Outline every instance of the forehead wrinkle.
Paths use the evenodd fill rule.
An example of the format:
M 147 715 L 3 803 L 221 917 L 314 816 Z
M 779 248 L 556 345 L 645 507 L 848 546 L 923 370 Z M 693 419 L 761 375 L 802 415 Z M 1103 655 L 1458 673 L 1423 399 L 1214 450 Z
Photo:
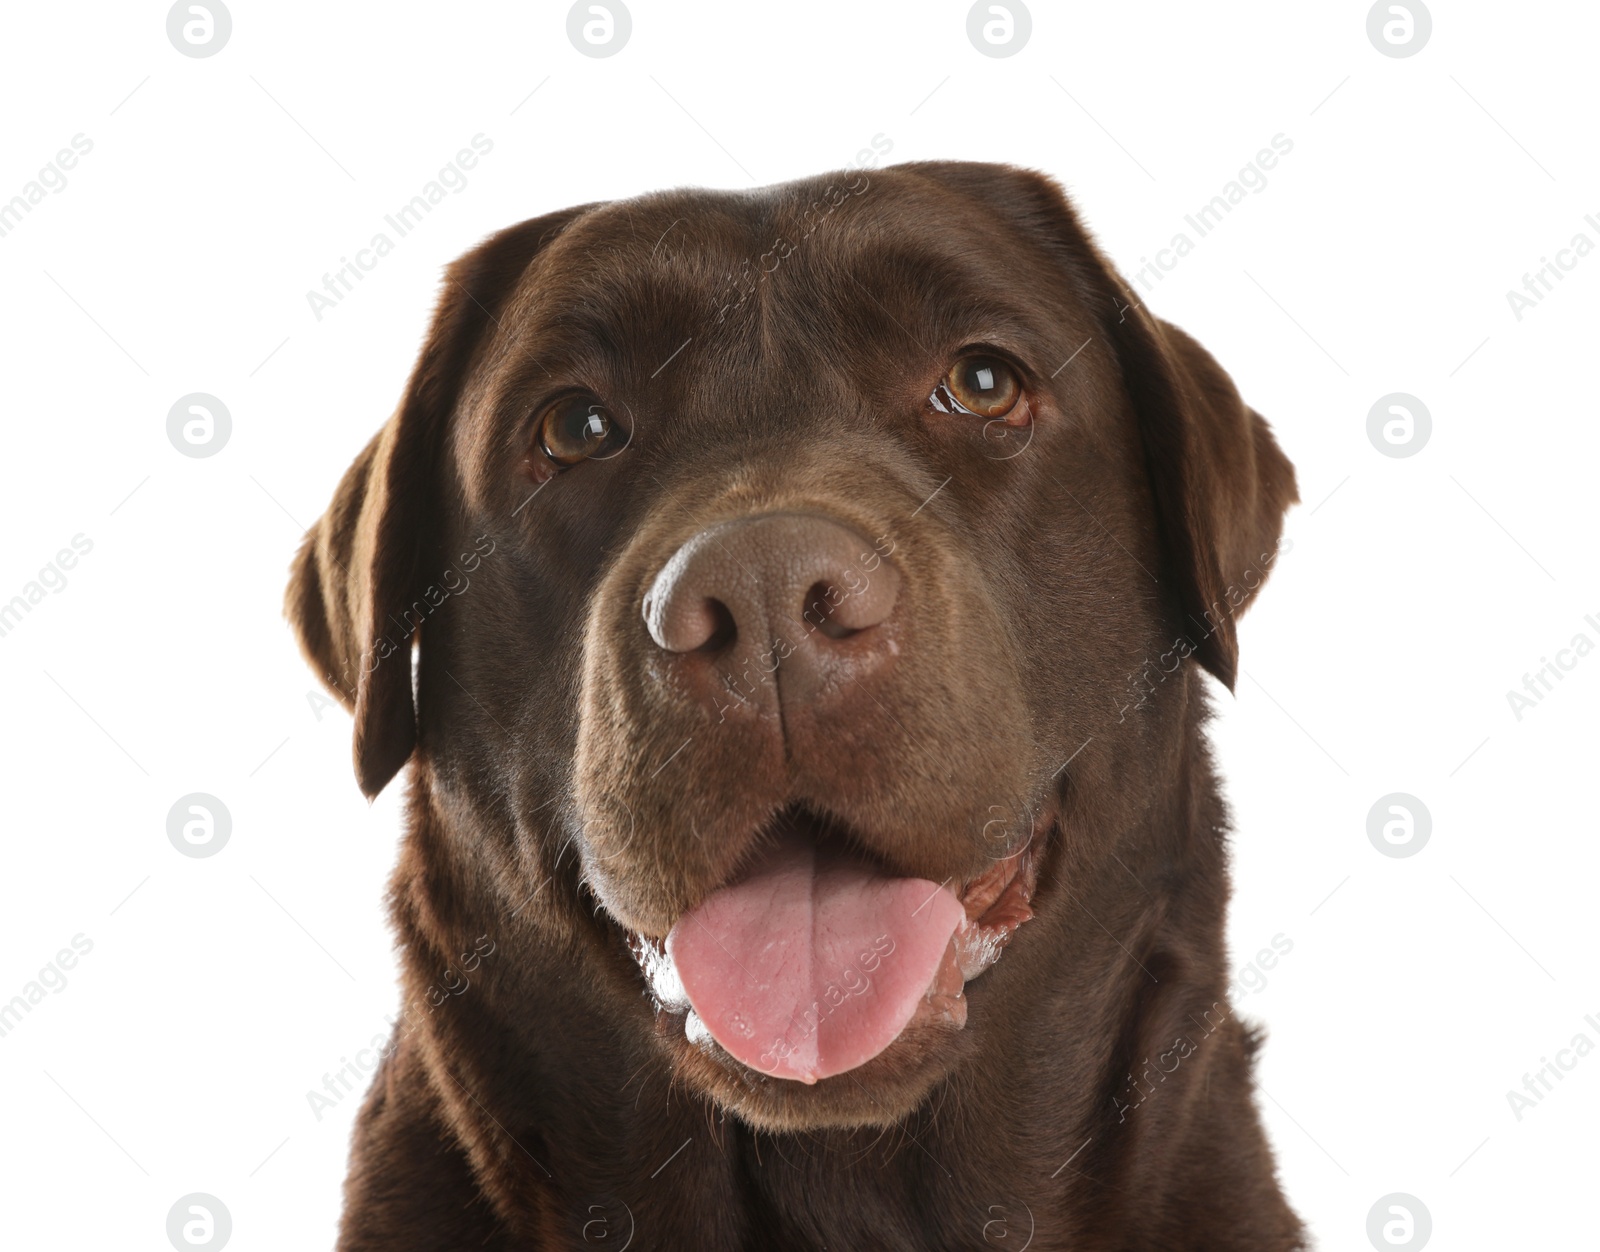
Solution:
M 598 373 L 605 379 L 630 380 L 648 379 L 694 331 L 707 301 L 704 290 L 658 274 L 611 264 L 599 269 L 569 270 L 556 265 L 528 279 L 497 329 L 495 363 L 508 374 L 532 386 L 557 374 Z
M 776 215 L 775 233 L 797 240 L 794 250 L 773 276 L 776 289 L 799 290 L 802 300 L 819 294 L 838 300 L 884 305 L 904 322 L 903 312 L 948 308 L 955 316 L 977 321 L 998 316 L 1014 303 L 1013 288 L 1018 274 L 1026 274 L 1021 241 L 958 198 L 892 177 L 892 173 L 876 175 L 872 183 L 813 226 L 805 218 L 807 195 L 786 196 Z M 909 301 L 891 299 L 903 293 Z
M 727 193 L 661 193 L 599 209 L 577 222 L 531 265 L 508 304 L 501 332 L 577 355 L 591 347 L 622 357 L 631 352 L 648 358 L 651 372 L 688 337 L 709 334 L 743 263 L 754 255 L 750 242 L 759 237 L 764 214 L 758 197 L 735 198 Z
M 812 344 L 858 353 L 866 346 L 943 365 L 943 355 L 970 342 L 991 341 L 998 347 L 1033 348 L 1056 337 L 1039 314 L 1038 283 L 1020 289 L 1015 280 L 998 278 L 992 264 L 918 244 L 866 245 L 830 250 L 808 260 L 805 273 L 773 284 L 772 300 L 790 308 L 788 320 L 804 327 Z

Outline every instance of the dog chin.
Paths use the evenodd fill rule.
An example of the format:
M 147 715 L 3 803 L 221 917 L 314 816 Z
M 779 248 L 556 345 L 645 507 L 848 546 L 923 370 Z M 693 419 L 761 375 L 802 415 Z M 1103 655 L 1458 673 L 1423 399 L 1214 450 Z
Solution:
M 809 1084 L 773 1077 L 740 1063 L 713 1041 L 691 1042 L 685 1030 L 685 1016 L 657 1011 L 656 1035 L 670 1052 L 674 1076 L 759 1132 L 774 1133 L 886 1127 L 904 1120 L 923 1104 L 935 1086 L 955 1069 L 970 1046 L 970 1037 L 949 1021 L 912 1022 L 886 1050 L 857 1068 Z

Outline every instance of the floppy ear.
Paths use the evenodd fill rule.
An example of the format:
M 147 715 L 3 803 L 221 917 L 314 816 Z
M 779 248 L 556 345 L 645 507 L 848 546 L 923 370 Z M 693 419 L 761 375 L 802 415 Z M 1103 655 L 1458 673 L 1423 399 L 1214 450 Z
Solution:
M 1273 565 L 1285 510 L 1298 500 L 1294 471 L 1263 419 L 1244 404 L 1228 376 L 1204 348 L 1179 329 L 1152 316 L 1129 289 L 1080 224 L 1061 187 L 1045 175 L 1009 166 L 938 162 L 897 167 L 933 176 L 937 184 L 976 197 L 996 216 L 1015 225 L 1056 259 L 1101 325 L 1121 367 L 1124 385 L 1136 410 L 1160 528 L 1172 608 L 1200 663 L 1232 690 L 1239 662 L 1235 622 Z
M 1169 569 L 1176 581 L 1183 628 L 1202 664 L 1232 690 L 1239 665 L 1236 622 L 1276 562 L 1284 512 L 1299 499 L 1294 471 L 1263 418 L 1244 404 L 1232 382 L 1213 357 L 1184 331 L 1154 317 L 1137 304 L 1108 267 L 1108 278 L 1117 284 L 1124 308 L 1111 332 L 1139 421 Z
M 412 652 L 429 609 L 423 595 L 441 521 L 443 436 L 477 345 L 540 248 L 590 205 L 530 220 L 493 236 L 449 267 L 433 320 L 397 410 L 346 472 L 325 515 L 308 531 L 291 568 L 285 610 L 306 655 L 332 693 L 354 714 L 354 763 L 359 786 L 369 798 L 376 796 L 409 759 L 419 737 L 412 679 Z

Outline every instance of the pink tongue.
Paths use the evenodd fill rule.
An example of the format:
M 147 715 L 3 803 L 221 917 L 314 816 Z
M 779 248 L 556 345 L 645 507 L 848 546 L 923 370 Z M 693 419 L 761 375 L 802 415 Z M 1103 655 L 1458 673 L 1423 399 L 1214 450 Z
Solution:
M 665 943 L 694 1009 L 717 1042 L 742 1063 L 774 1076 L 810 1082 L 858 1067 L 888 1047 L 908 1023 L 938 970 L 963 910 L 955 895 L 924 879 L 887 877 L 836 854 L 821 853 L 807 840 L 789 839 L 742 881 L 716 892 L 675 924 Z

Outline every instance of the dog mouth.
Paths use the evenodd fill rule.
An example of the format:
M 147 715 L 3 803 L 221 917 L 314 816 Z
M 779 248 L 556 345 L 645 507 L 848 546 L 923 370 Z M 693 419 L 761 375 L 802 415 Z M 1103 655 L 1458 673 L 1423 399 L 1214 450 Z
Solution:
M 733 881 L 714 892 L 678 920 L 663 941 L 630 933 L 630 947 L 662 1012 L 680 1017 L 689 1044 L 723 1052 L 758 1074 L 809 1084 L 857 1068 L 881 1054 L 915 1024 L 961 1030 L 967 1019 L 965 985 L 995 964 L 1019 927 L 1033 916 L 1030 903 L 1039 873 L 1036 837 L 963 883 L 896 876 L 868 860 L 833 828 L 796 809 L 786 809 L 767 829 L 762 854 Z

